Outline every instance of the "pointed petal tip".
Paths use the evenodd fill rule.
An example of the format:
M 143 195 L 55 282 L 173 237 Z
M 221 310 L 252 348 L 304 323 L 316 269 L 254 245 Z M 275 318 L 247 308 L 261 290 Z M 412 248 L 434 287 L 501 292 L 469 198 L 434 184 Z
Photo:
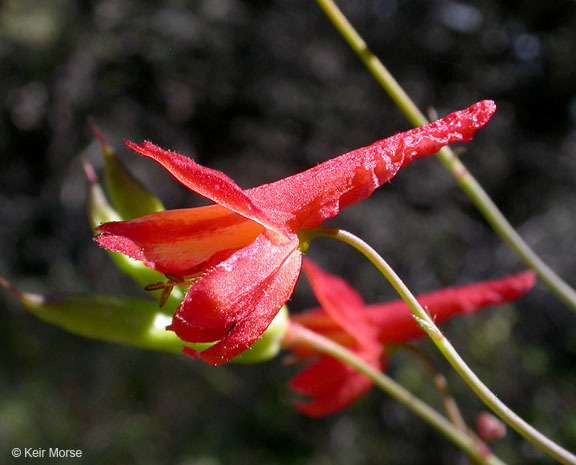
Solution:
M 442 118 L 415 130 L 433 133 L 434 131 L 438 131 L 437 135 L 441 138 L 435 142 L 441 142 L 441 144 L 428 144 L 430 149 L 414 156 L 410 159 L 427 156 L 431 153 L 439 150 L 443 146 L 459 142 L 468 142 L 472 140 L 477 131 L 484 127 L 490 120 L 496 110 L 496 105 L 494 101 L 490 100 L 482 100 L 472 105 L 465 109 L 451 113 Z
M 108 222 L 101 224 L 97 227 L 96 226 L 95 230 L 98 234 L 92 238 L 94 240 L 99 243 L 100 239 L 101 238 L 106 236 L 109 234 L 114 234 L 113 230 L 110 229 L 111 225 L 115 224 L 113 223 L 119 223 L 116 221 L 112 221 L 114 222 Z
M 200 352 L 189 347 L 184 346 L 182 352 L 183 353 L 195 359 L 199 358 L 200 354 Z M 168 326 L 167 329 L 169 328 Z
M 118 252 L 132 259 L 143 262 L 147 267 L 158 270 L 158 269 L 155 263 L 146 259 L 140 246 L 129 238 L 118 235 L 115 235 L 113 229 L 114 225 L 122 224 L 122 222 L 113 222 L 109 223 L 105 223 L 97 227 L 96 230 L 99 234 L 93 237 L 93 240 L 98 243 L 99 246 L 114 252 Z
M 150 158 L 156 159 L 155 156 L 162 155 L 166 156 L 166 154 L 173 154 L 174 152 L 162 148 L 147 140 L 140 143 L 136 143 L 128 140 L 123 140 L 123 143 L 129 148 L 139 154 L 146 156 Z
M 521 272 L 485 282 L 486 283 L 478 283 L 478 285 L 492 286 L 493 290 L 498 290 L 502 295 L 502 299 L 506 299 L 503 301 L 512 301 L 521 298 L 535 286 L 537 282 L 537 274 L 532 270 L 526 270 Z
M 151 142 L 147 141 L 145 141 L 139 144 L 128 140 L 123 140 L 123 143 L 129 148 L 139 153 L 143 153 L 142 152 L 147 146 L 151 145 L 155 147 Z
M 476 108 L 485 112 L 493 114 L 496 110 L 497 108 L 496 104 L 493 100 L 489 99 L 485 99 L 485 100 L 480 101 L 472 105 L 471 108 Z
M 512 276 L 517 280 L 519 289 L 522 293 L 527 292 L 535 286 L 537 282 L 537 274 L 532 270 L 527 270 Z
M 469 109 L 474 115 L 478 125 L 478 127 L 484 126 L 491 118 L 493 116 L 497 109 L 496 103 L 492 100 L 483 100 L 469 107 Z
M 95 237 L 99 242 L 99 238 L 114 237 L 118 237 L 123 238 L 123 233 L 125 233 L 125 225 L 131 220 L 118 220 L 116 221 L 109 221 L 101 224 L 94 230 L 98 233 Z M 128 240 L 127 236 L 125 239 Z

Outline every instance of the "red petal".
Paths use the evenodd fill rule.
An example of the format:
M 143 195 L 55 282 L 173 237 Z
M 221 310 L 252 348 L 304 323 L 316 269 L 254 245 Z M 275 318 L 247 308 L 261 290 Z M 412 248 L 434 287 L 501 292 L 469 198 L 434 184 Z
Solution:
M 175 313 L 172 324 L 166 327 L 166 330 L 177 332 L 175 331 L 183 332 L 183 326 L 189 339 L 194 340 L 195 343 L 208 343 L 218 341 L 225 337 L 230 329 L 226 327 L 206 328 L 198 327 L 190 324 L 181 318 L 180 314 Z M 187 347 L 186 352 L 196 352 L 188 348 Z
M 176 314 L 171 328 L 183 341 L 196 342 L 197 328 L 216 329 L 225 329 L 226 335 L 219 343 L 198 355 L 208 363 L 215 365 L 225 363 L 251 346 L 267 328 L 278 311 L 291 295 L 301 268 L 301 254 L 296 239 L 289 243 L 276 243 L 274 233 L 264 232 L 250 245 L 238 251 L 212 269 L 199 281 L 192 286 Z
M 535 274 L 531 271 L 525 272 L 503 278 L 460 287 L 448 288 L 428 294 L 417 296 L 417 300 L 430 314 L 437 324 L 444 323 L 459 314 L 472 314 L 483 308 L 507 303 L 520 298 L 534 286 L 536 281 Z M 414 321 L 411 311 L 402 300 L 385 304 L 368 306 L 366 316 L 373 326 L 379 328 L 379 339 L 382 344 L 402 343 L 425 336 L 425 334 Z
M 278 224 L 271 221 L 261 209 L 253 204 L 251 200 L 237 184 L 223 173 L 219 171 L 210 169 L 199 165 L 189 158 L 173 152 L 167 151 L 149 142 L 138 144 L 130 142 L 125 142 L 128 147 L 137 152 L 156 161 L 171 173 L 174 177 L 188 188 L 212 201 L 260 224 L 269 229 L 281 234 L 285 232 L 283 228 L 283 223 Z
M 364 312 L 365 304 L 359 294 L 343 280 L 333 275 L 326 273 L 311 261 L 306 258 L 303 263 L 303 268 L 310 283 L 316 297 L 322 308 L 328 315 L 332 319 L 346 332 L 354 337 L 359 344 L 367 344 L 377 341 L 374 330 L 368 323 L 365 317 Z
M 487 307 L 505 304 L 521 297 L 535 285 L 536 279 L 535 274 L 530 271 L 521 273 L 503 278 L 458 287 L 448 288 L 428 294 L 416 296 L 421 305 L 427 309 L 437 324 L 441 324 L 460 314 L 471 314 Z M 414 321 L 412 313 L 404 301 L 398 300 L 389 303 L 368 305 L 364 307 L 364 317 L 372 326 L 378 330 L 378 338 L 381 344 L 402 343 L 426 336 Z M 291 316 L 291 320 L 300 324 L 313 331 L 335 340 L 342 340 L 342 329 L 329 314 L 319 307 Z
M 337 327 L 330 333 L 320 332 L 325 336 L 342 343 L 346 336 L 352 336 L 352 341 L 348 341 L 347 347 L 365 361 L 377 369 L 381 368 L 382 345 L 378 341 L 374 328 L 369 325 L 364 314 L 365 305 L 358 293 L 344 281 L 323 271 L 309 260 L 305 260 L 303 268 L 326 317 Z M 328 415 L 346 407 L 355 401 L 370 389 L 372 385 L 371 380 L 351 367 L 328 356 L 323 356 L 317 361 L 308 367 L 293 379 L 290 385 L 296 391 L 312 398 L 308 401 L 298 402 L 294 405 L 304 414 L 315 417 Z M 306 353 L 297 347 L 291 347 L 295 354 Z M 292 320 L 292 325 L 297 319 L 297 314 Z
M 254 241 L 263 230 L 261 225 L 218 205 L 206 207 L 165 211 L 149 215 L 130 221 L 107 223 L 96 229 L 102 234 L 95 238 L 101 246 L 142 261 L 148 266 L 164 273 L 172 272 L 185 277 L 187 272 L 197 265 L 204 262 L 219 251 L 242 248 Z
M 298 375 L 290 381 L 290 388 L 299 393 L 314 397 L 325 395 L 331 391 L 335 391 L 341 383 L 343 383 L 348 375 L 347 370 L 341 369 L 347 366 L 339 362 L 335 359 L 324 354 L 317 360 L 298 373 Z M 350 372 L 355 371 L 350 367 Z
M 443 118 L 430 124 L 391 137 L 325 162 L 309 170 L 267 185 L 260 186 L 246 191 L 255 203 L 279 224 L 288 224 L 292 231 L 314 227 L 335 216 L 344 208 L 368 197 L 374 190 L 394 177 L 400 168 L 417 158 L 433 155 L 446 145 L 470 140 L 476 131 L 486 124 L 496 109 L 493 101 L 482 101 L 464 110 L 450 114 Z
M 371 380 L 351 367 L 328 356 L 322 356 L 318 361 L 301 371 L 290 383 L 290 388 L 301 394 L 308 396 L 311 400 L 294 402 L 295 407 L 302 413 L 311 417 L 322 417 L 338 412 L 355 402 L 371 389 L 373 384 Z M 375 368 L 381 370 L 380 354 L 375 357 L 357 353 L 360 357 L 364 359 Z

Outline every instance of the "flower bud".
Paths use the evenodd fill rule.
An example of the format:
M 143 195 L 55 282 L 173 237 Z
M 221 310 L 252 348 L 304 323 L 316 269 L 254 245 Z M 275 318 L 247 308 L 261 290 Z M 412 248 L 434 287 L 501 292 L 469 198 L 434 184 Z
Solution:
M 93 130 L 101 145 L 105 163 L 105 174 L 104 178 L 107 193 L 115 209 L 119 214 L 121 220 L 127 220 L 137 218 L 152 213 L 163 211 L 164 207 L 161 201 L 156 197 L 137 179 L 130 172 L 118 159 L 113 150 L 106 142 L 96 125 L 92 124 Z
M 0 284 L 16 295 L 26 309 L 42 320 L 77 335 L 89 338 L 129 345 L 145 349 L 175 353 L 181 353 L 184 344 L 198 350 L 204 350 L 212 344 L 185 344 L 172 332 L 165 329 L 172 319 L 159 310 L 158 305 L 153 301 L 130 298 L 120 298 L 108 296 L 68 294 L 45 296 L 21 292 L 0 277 Z
M 506 425 L 499 419 L 493 415 L 487 412 L 481 412 L 477 415 L 476 422 L 476 428 L 478 436 L 485 442 L 491 442 L 495 440 L 504 438 L 506 435 Z

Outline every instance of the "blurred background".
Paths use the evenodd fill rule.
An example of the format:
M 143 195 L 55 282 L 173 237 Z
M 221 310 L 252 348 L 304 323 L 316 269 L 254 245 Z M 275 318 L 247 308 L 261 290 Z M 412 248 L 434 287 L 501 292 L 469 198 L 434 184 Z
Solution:
M 225 172 L 246 189 L 300 171 L 329 158 L 409 128 L 405 120 L 312 1 L 171 0 L 141 1 L 4 0 L 0 5 L 0 274 L 23 290 L 42 293 L 65 291 L 140 296 L 144 293 L 119 273 L 92 240 L 86 217 L 86 182 L 78 157 L 82 154 L 101 169 L 99 149 L 86 121 L 92 116 L 122 159 L 171 209 L 197 205 L 199 200 L 156 165 L 123 149 L 122 140 L 149 140 Z M 69 463 L 204 465 L 233 464 L 348 464 L 467 463 L 461 452 L 401 406 L 375 390 L 350 409 L 323 420 L 305 419 L 290 406 L 294 397 L 286 384 L 299 368 L 286 364 L 283 356 L 262 365 L 211 368 L 189 358 L 156 353 L 79 338 L 43 323 L 25 312 L 15 298 L 0 290 L 0 461 L 7 461 L 12 447 L 53 447 L 82 449 L 84 458 Z M 576 3 L 570 0 L 457 2 L 445 0 L 364 0 L 342 3 L 345 13 L 419 106 L 442 115 L 487 98 L 496 100 L 500 111 L 462 154 L 463 160 L 529 244 L 568 282 L 576 285 L 576 60 Z M 381 252 L 415 293 L 501 276 L 524 268 L 515 256 L 489 228 L 436 159 L 415 162 L 366 201 L 347 210 L 331 223 L 358 234 Z M 576 316 L 541 286 L 512 307 L 494 309 L 446 325 L 447 335 L 485 382 L 523 418 L 573 451 L 576 447 Z M 344 245 L 317 239 L 309 255 L 327 269 L 348 279 L 370 303 L 395 299 L 394 292 L 368 263 Z M 440 400 L 419 360 L 401 351 L 393 357 L 388 371 L 402 384 L 440 409 Z M 444 372 L 469 424 L 483 406 L 453 374 L 428 342 L 419 343 Z M 544 457 L 514 433 L 493 446 L 502 459 L 525 464 L 544 463 Z M 303 278 L 290 304 L 293 311 L 316 305 Z

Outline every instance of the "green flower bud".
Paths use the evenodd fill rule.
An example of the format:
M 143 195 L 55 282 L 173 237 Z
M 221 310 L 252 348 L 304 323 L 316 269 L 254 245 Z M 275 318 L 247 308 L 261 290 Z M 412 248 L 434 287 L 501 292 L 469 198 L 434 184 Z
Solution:
M 105 164 L 105 184 L 107 193 L 115 209 L 119 214 L 122 220 L 134 219 L 148 214 L 165 210 L 162 202 L 156 197 L 137 179 L 131 174 L 128 170 L 118 159 L 113 150 L 106 142 L 98 128 L 93 124 L 93 131 L 101 143 Z
M 145 349 L 175 353 L 180 353 L 185 344 L 197 350 L 204 350 L 213 344 L 186 344 L 172 332 L 164 328 L 171 323 L 171 318 L 160 311 L 158 305 L 153 301 L 129 298 L 119 298 L 107 296 L 64 294 L 57 296 L 45 296 L 21 292 L 0 277 L 0 284 L 11 291 L 29 311 L 42 320 L 77 335 L 89 338 L 129 345 Z

